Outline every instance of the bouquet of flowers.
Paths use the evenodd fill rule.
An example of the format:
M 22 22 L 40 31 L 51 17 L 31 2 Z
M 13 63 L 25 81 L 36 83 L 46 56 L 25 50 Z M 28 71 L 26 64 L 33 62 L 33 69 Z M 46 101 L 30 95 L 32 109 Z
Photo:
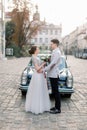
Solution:
M 52 57 L 48 56 L 45 56 L 41 58 L 42 61 L 43 59 L 44 63 L 45 61 L 47 66 L 50 62 L 50 58 Z
M 44 61 L 50 63 L 50 57 L 46 57 L 45 56 Z

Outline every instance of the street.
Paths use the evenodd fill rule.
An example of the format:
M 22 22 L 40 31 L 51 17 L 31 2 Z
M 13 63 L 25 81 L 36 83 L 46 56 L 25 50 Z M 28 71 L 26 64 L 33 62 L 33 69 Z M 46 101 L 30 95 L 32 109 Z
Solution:
M 62 110 L 61 114 L 55 114 L 45 113 L 37 115 L 35 115 L 31 113 L 26 113 L 25 110 L 24 105 L 25 107 L 25 97 L 22 97 L 21 95 L 21 91 L 19 90 L 20 78 L 22 72 L 24 68 L 25 68 L 29 61 L 29 58 L 9 58 L 8 60 L 4 61 L 0 60 L 0 130 L 87 130 L 87 60 L 80 59 L 76 58 L 73 56 L 67 56 L 67 61 L 70 69 L 73 75 L 74 79 L 74 85 L 75 93 L 73 93 L 70 99 L 66 98 L 62 98 L 61 100 L 61 104 Z M 51 101 L 52 107 L 54 104 L 54 102 L 52 98 Z

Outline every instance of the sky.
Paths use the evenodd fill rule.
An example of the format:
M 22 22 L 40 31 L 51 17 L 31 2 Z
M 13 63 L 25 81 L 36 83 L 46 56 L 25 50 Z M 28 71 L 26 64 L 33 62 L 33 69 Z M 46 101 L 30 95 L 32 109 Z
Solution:
M 87 0 L 32 0 L 33 3 L 38 5 L 38 11 L 39 9 L 41 19 L 43 20 L 44 18 L 45 16 L 45 18 L 48 23 L 52 23 L 57 25 L 62 24 L 62 36 L 68 35 L 70 33 L 75 30 L 78 26 L 82 25 L 87 22 Z
M 82 25 L 87 22 L 87 0 L 31 0 L 31 1 L 35 6 L 37 3 L 38 7 L 38 10 L 40 13 L 41 20 L 44 20 L 45 17 L 46 21 L 46 22 L 56 24 L 54 25 L 58 25 L 62 24 L 62 36 L 66 36 L 67 35 L 76 29 L 78 26 Z

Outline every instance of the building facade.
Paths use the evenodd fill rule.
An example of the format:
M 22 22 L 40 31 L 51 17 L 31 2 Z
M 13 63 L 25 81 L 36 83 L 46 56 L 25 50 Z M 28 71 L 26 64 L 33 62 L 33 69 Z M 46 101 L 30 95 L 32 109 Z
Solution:
M 42 26 L 35 36 L 31 39 L 31 43 L 38 46 L 49 48 L 51 39 L 55 38 L 59 39 L 60 43 L 61 41 L 62 27 L 61 23 L 60 25 L 56 25 L 48 23 L 44 20 L 45 21 L 40 21 L 40 15 L 38 11 L 38 5 L 36 8 L 36 11 L 33 17 L 33 19 L 39 22 L 43 22 L 45 24 L 43 25 Z
M 63 38 L 62 37 L 62 42 L 65 49 L 66 52 L 66 48 L 68 53 L 68 54 L 79 55 L 76 57 L 81 57 L 83 54 L 85 49 L 86 51 L 87 49 L 87 23 L 84 24 L 78 27 L 72 32 L 68 35 Z
M 37 34 L 33 39 L 34 44 L 38 45 L 39 46 L 45 46 L 49 47 L 51 39 L 55 38 L 59 39 L 60 42 L 61 40 L 61 29 L 62 31 L 61 26 L 57 26 L 52 24 L 48 24 L 44 23 L 46 24 L 41 28 L 41 30 L 37 32 Z

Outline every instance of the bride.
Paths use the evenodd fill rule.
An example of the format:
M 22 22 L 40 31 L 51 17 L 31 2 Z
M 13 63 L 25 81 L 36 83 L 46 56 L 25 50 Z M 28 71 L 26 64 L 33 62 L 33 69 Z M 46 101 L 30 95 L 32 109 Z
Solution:
M 45 63 L 44 61 L 43 64 L 39 57 L 37 57 L 37 55 L 39 52 L 39 48 L 36 46 L 32 46 L 31 50 L 29 50 L 29 53 L 32 54 L 32 61 L 34 65 L 35 69 L 35 70 L 32 76 L 31 81 L 29 85 L 28 90 L 26 96 L 25 107 L 25 111 L 27 112 L 31 112 L 35 114 L 43 113 L 43 112 L 51 110 L 50 109 L 50 102 L 48 90 L 47 85 L 46 79 L 43 73 L 42 72 L 42 68 L 44 67 Z

